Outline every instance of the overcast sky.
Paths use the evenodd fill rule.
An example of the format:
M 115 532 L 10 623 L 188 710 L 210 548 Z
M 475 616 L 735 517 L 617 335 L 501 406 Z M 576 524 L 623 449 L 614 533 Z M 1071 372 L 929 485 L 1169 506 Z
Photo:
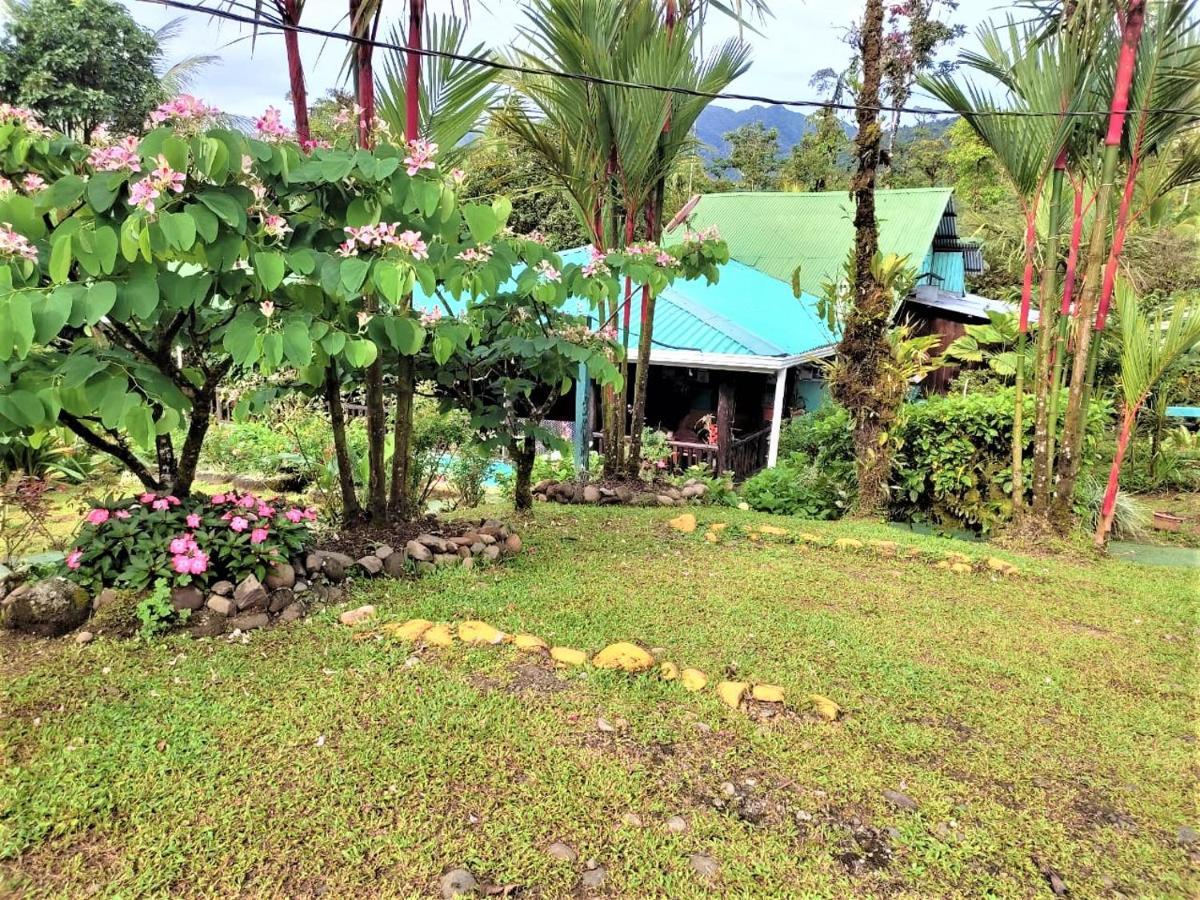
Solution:
M 288 86 L 282 38 L 278 33 L 262 33 L 252 48 L 248 27 L 216 20 L 201 13 L 186 13 L 143 0 L 122 0 L 140 23 L 154 29 L 177 17 L 185 17 L 181 36 L 165 48 L 168 62 L 196 52 L 219 54 L 221 62 L 206 70 L 192 89 L 198 96 L 228 112 L 256 116 L 269 104 L 285 110 Z M 761 29 L 763 36 L 745 32 L 753 51 L 753 65 L 730 89 L 739 93 L 790 99 L 810 99 L 809 77 L 820 68 L 844 68 L 850 49 L 840 40 L 861 8 L 861 0 L 773 0 L 774 17 Z M 502 50 L 516 39 L 516 24 L 522 20 L 521 0 L 473 0 L 469 35 L 470 43 L 483 42 Z M 315 98 L 340 83 L 345 44 L 303 34 L 300 39 L 310 97 Z M 951 21 L 965 25 L 969 31 L 962 44 L 973 44 L 975 26 L 984 19 L 1002 17 L 1007 6 L 994 0 L 962 0 Z M 315 27 L 345 31 L 346 0 L 307 0 L 303 24 Z M 711 16 L 705 43 L 718 41 L 737 33 L 736 25 L 718 15 Z M 431 11 L 439 13 L 462 7 L 462 0 L 428 0 Z M 398 0 L 383 5 L 400 13 L 405 5 Z M 192 0 L 214 6 L 225 6 L 220 0 Z

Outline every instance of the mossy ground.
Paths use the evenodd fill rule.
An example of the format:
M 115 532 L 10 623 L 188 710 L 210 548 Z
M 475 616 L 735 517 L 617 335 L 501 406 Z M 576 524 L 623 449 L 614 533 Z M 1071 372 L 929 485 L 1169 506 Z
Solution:
M 380 621 L 479 619 L 591 652 L 620 639 L 666 649 L 667 658 L 721 676 L 781 685 L 792 699 L 820 692 L 846 710 L 836 724 L 790 713 L 763 720 L 724 707 L 711 689 L 695 695 L 653 677 L 587 669 L 555 672 L 509 647 L 417 652 L 384 636 L 356 636 L 328 609 L 308 621 L 233 641 L 171 637 L 160 642 L 0 639 L 0 896 L 430 896 L 444 870 L 463 864 L 489 885 L 520 885 L 529 897 L 572 897 L 589 858 L 609 869 L 600 893 L 612 896 L 1049 896 L 1053 871 L 1074 895 L 1195 896 L 1197 859 L 1179 841 L 1180 828 L 1196 828 L 1195 571 L 1005 553 L 1022 575 L 953 574 L 928 563 L 737 537 L 737 525 L 768 521 L 791 530 L 987 555 L 987 549 L 870 525 L 808 523 L 733 511 L 698 510 L 702 528 L 687 536 L 666 527 L 671 511 L 539 506 L 537 518 L 520 526 L 527 552 L 499 568 L 361 585 L 352 602 L 376 604 Z M 715 884 L 702 882 L 687 861 L 696 852 L 721 864 Z M 577 863 L 557 862 L 544 849 L 558 839 L 579 851 Z M 731 522 L 728 538 L 714 546 L 701 535 L 711 521 Z M 753 806 L 722 799 L 726 781 L 749 793 Z M 882 791 L 899 791 L 917 803 L 917 811 L 900 810 Z M 662 827 L 676 814 L 689 824 L 682 834 Z

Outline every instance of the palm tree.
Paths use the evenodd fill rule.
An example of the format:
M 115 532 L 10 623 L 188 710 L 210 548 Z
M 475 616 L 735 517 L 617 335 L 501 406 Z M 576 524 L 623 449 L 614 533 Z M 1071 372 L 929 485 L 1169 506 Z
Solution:
M 1116 294 L 1122 348 L 1120 360 L 1120 393 L 1122 417 L 1115 453 L 1094 538 L 1096 546 L 1102 548 L 1112 527 L 1119 485 L 1120 471 L 1138 413 L 1153 390 L 1190 351 L 1200 344 L 1200 296 L 1177 300 L 1166 318 L 1161 312 L 1152 318 L 1145 315 L 1132 291 L 1123 283 L 1118 283 Z

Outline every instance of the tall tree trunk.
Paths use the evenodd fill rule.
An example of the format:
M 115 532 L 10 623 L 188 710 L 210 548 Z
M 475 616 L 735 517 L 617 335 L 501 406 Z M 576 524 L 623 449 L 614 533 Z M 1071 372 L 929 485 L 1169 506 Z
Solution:
M 1066 164 L 1065 149 L 1056 164 L 1052 177 L 1047 220 L 1048 231 L 1043 255 L 1039 303 L 1038 347 L 1036 357 L 1035 379 L 1034 478 L 1032 505 L 1035 515 L 1042 515 L 1048 509 L 1051 497 L 1051 480 L 1053 460 L 1050 455 L 1050 433 L 1054 426 L 1049 417 L 1052 391 L 1052 336 L 1054 332 L 1057 295 L 1057 270 L 1060 242 L 1059 215 Z
M 298 33 L 286 28 L 283 33 L 288 67 L 291 100 L 293 107 L 297 138 L 303 146 L 311 139 L 307 101 L 307 93 L 302 62 L 299 49 Z M 284 8 L 284 24 L 298 25 L 301 18 L 297 0 L 286 0 Z
M 192 398 L 192 408 L 188 427 L 169 486 L 170 493 L 179 497 L 188 495 L 195 478 L 204 439 L 210 426 L 213 403 L 218 387 L 232 366 L 232 360 L 227 360 L 209 373 L 201 386 Z
M 1061 307 L 1055 335 L 1054 356 L 1050 390 L 1050 402 L 1048 418 L 1050 424 L 1048 457 L 1052 466 L 1054 463 L 1058 429 L 1058 415 L 1071 317 L 1071 310 L 1082 236 L 1084 188 L 1082 178 L 1075 187 L 1073 207 L 1072 229 L 1065 273 Z
M 1114 457 L 1110 470 L 1098 523 L 1094 536 L 1094 543 L 1099 548 L 1104 548 L 1114 520 L 1116 502 L 1119 489 L 1119 478 L 1124 457 L 1127 451 L 1138 411 L 1138 407 L 1131 408 L 1127 406 L 1124 410 L 1122 426 L 1118 436 Z
M 1059 478 L 1053 512 L 1055 519 L 1064 527 L 1070 520 L 1086 425 L 1089 385 L 1094 373 L 1093 318 L 1097 310 L 1108 239 L 1107 223 L 1139 42 L 1144 24 L 1145 0 L 1129 0 L 1122 30 L 1122 38 L 1108 123 L 1100 182 L 1095 201 L 1094 222 L 1089 249 L 1086 276 L 1080 297 L 1076 326 L 1076 343 L 1058 469 Z
M 358 499 L 354 479 L 354 468 L 349 452 L 344 411 L 336 361 L 331 360 L 326 368 L 325 381 L 325 397 L 328 405 L 342 506 L 342 517 L 344 522 L 352 522 L 361 518 L 362 512 Z
M 884 437 L 895 417 L 900 399 L 885 392 L 883 381 L 892 356 L 886 337 L 891 304 L 890 292 L 876 279 L 871 266 L 879 248 L 875 205 L 876 173 L 879 162 L 882 130 L 878 114 L 880 92 L 883 15 L 883 0 L 867 0 L 861 33 L 862 81 L 857 97 L 856 112 L 858 132 L 854 141 L 858 167 L 850 185 L 855 202 L 854 296 L 838 348 L 838 365 L 832 385 L 833 396 L 849 410 L 853 423 L 858 489 L 856 513 L 873 517 L 885 512 L 890 456 Z
M 397 364 L 393 442 L 392 477 L 389 501 L 392 516 L 408 521 L 420 512 L 414 508 L 414 500 L 411 489 L 411 441 L 416 383 L 416 366 L 413 357 L 401 356 Z M 419 137 L 420 89 L 421 57 L 415 51 L 406 55 L 406 140 L 413 141 Z M 423 41 L 424 0 L 409 0 L 408 44 L 410 48 L 421 49 Z M 405 310 L 411 310 L 411 295 L 405 299 Z
M 642 287 L 639 340 L 636 365 L 631 422 L 631 429 L 628 469 L 632 475 L 637 475 L 640 470 L 642 458 L 642 437 L 645 426 L 648 383 L 652 345 L 654 314 L 656 298 L 647 285 Z M 656 191 L 646 211 L 648 239 L 657 244 L 661 238 L 661 214 L 666 182 L 660 181 L 656 187 Z
M 1033 258 L 1036 233 L 1037 196 L 1031 199 L 1026 215 L 1026 228 L 1024 238 L 1024 273 L 1019 318 L 1019 328 L 1014 396 L 1012 451 L 1012 504 L 1015 515 L 1020 516 L 1024 508 L 1025 500 L 1023 460 L 1024 448 L 1024 408 L 1025 376 L 1030 304 L 1031 299 L 1034 264 Z
M 513 439 L 510 443 L 510 452 L 513 458 L 515 471 L 514 494 L 514 509 L 519 512 L 530 512 L 533 507 L 532 484 L 532 472 L 536 454 L 536 445 L 532 437 L 526 436 L 522 439 Z

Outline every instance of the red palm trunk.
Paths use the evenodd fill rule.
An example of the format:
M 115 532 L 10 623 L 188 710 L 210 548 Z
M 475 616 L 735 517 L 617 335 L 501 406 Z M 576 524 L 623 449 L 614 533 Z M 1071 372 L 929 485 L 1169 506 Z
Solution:
M 1105 268 L 1101 296 L 1098 308 L 1095 328 L 1098 332 L 1104 329 L 1115 285 L 1115 279 L 1129 224 L 1129 218 L 1139 166 L 1138 156 L 1141 140 L 1140 134 L 1135 145 L 1123 194 L 1114 228 L 1113 241 Z
M 288 66 L 289 80 L 297 137 L 303 146 L 310 140 L 310 130 L 307 105 L 307 95 L 302 62 L 299 49 L 297 32 L 287 28 L 284 32 L 285 48 Z M 294 26 L 299 24 L 299 11 L 295 0 L 285 0 L 283 12 L 285 24 Z
M 420 63 L 421 59 L 417 52 L 409 52 L 406 57 L 406 140 L 411 141 L 416 140 L 419 136 Z M 409 0 L 409 18 L 408 45 L 411 50 L 420 50 L 422 46 L 424 0 Z
M 1138 406 L 1126 407 L 1104 496 L 1100 516 L 1094 538 L 1095 546 L 1102 548 L 1105 544 L 1115 516 L 1115 508 L 1119 487 L 1120 471 L 1131 437 L 1138 410 Z

